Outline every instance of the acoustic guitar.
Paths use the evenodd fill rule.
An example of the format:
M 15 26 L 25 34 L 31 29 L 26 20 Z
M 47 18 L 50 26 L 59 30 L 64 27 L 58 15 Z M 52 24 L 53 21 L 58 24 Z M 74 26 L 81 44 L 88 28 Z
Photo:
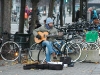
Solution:
M 35 37 L 34 40 L 36 43 L 39 43 L 45 40 L 47 40 L 47 36 L 50 34 L 47 32 L 38 32 L 38 35 L 42 36 L 41 37 L 41 39 L 39 39 Z

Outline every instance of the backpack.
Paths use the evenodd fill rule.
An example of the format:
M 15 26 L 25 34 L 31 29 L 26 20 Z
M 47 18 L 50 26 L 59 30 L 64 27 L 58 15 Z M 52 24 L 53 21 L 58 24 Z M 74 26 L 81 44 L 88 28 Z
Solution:
M 28 19 L 29 15 L 28 17 L 28 13 L 25 12 L 24 14 L 24 18 L 27 19 Z
M 97 11 L 95 10 L 93 10 L 93 19 L 96 18 L 94 19 L 98 18 Z

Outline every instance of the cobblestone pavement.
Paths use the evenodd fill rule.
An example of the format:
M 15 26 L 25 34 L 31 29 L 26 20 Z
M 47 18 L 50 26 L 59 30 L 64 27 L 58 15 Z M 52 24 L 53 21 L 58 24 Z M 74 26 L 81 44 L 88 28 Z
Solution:
M 74 67 L 71 67 L 63 68 L 63 70 L 32 70 L 34 69 L 30 70 L 23 70 L 23 64 L 13 64 L 13 65 L 8 62 L 9 63 L 2 61 L 4 60 L 0 60 L 0 75 L 100 75 L 100 64 L 92 63 L 76 63 L 75 62 Z

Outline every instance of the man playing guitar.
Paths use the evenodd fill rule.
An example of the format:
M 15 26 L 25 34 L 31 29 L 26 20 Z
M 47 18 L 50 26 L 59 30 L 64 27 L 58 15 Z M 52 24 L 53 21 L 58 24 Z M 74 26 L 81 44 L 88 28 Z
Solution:
M 63 36 L 62 35 L 61 33 L 58 33 L 57 29 L 53 27 L 53 21 L 50 17 L 46 19 L 46 25 L 40 27 L 34 30 L 33 33 L 35 37 L 36 38 L 34 38 L 36 43 L 42 43 L 42 46 L 46 46 L 46 62 L 50 62 L 50 55 L 52 54 L 53 55 L 53 59 L 57 59 L 56 56 L 55 52 L 52 46 L 52 42 L 54 41 L 55 37 L 52 36 L 48 38 L 49 35 L 59 36 Z

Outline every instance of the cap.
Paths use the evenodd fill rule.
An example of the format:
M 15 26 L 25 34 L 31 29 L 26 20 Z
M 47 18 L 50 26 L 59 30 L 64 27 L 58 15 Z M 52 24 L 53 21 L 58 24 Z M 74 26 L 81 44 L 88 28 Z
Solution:
M 46 19 L 46 24 L 53 23 L 53 21 L 50 17 Z

